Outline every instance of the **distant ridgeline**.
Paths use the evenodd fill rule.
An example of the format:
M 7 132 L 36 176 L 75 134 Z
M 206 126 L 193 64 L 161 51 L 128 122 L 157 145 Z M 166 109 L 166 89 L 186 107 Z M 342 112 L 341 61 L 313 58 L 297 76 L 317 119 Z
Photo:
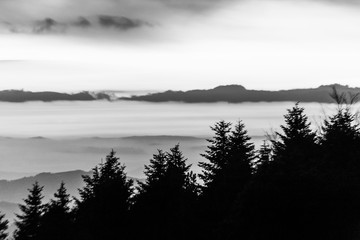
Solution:
M 309 89 L 298 89 L 274 91 L 248 90 L 240 85 L 235 85 L 219 86 L 213 89 L 205 90 L 177 91 L 170 91 L 139 96 L 125 97 L 120 99 L 126 100 L 157 102 L 178 101 L 190 103 L 223 102 L 237 103 L 244 102 L 259 102 L 263 101 L 268 102 L 280 102 L 280 101 L 307 102 L 333 103 L 334 100 L 331 96 L 335 87 L 339 94 L 345 93 L 349 96 L 354 96 L 360 93 L 360 88 L 350 88 L 350 87 L 337 84 L 331 85 L 323 85 L 317 88 Z
M 92 93 L 85 91 L 78 93 L 72 94 L 53 92 L 48 91 L 44 92 L 35 92 L 19 90 L 4 90 L 0 92 L 0 101 L 7 102 L 15 102 L 38 101 L 42 101 L 46 102 L 55 101 L 90 101 L 104 99 L 110 100 L 110 96 L 104 93 Z

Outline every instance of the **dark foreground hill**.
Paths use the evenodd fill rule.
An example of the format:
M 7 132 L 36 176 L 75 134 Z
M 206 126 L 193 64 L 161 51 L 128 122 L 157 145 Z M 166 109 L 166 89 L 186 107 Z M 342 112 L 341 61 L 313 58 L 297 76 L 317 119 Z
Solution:
M 85 91 L 83 92 L 71 94 L 54 92 L 47 91 L 45 92 L 35 92 L 19 90 L 4 90 L 0 92 L 0 101 L 5 102 L 16 102 L 39 101 L 49 102 L 54 101 L 90 101 L 102 99 L 107 99 L 108 101 L 111 97 L 104 93 L 98 93 L 94 94 Z
M 351 87 L 336 84 L 332 85 L 328 85 L 310 89 L 298 89 L 274 91 L 252 90 L 248 90 L 244 87 L 240 85 L 234 85 L 220 86 L 213 89 L 205 90 L 175 91 L 168 91 L 159 93 L 121 98 L 123 100 L 147 101 L 152 102 L 157 102 L 178 101 L 190 103 L 200 103 L 223 102 L 235 103 L 248 102 L 260 102 L 264 101 L 269 102 L 290 101 L 299 102 L 310 102 L 329 103 L 333 103 L 334 101 L 330 95 L 335 87 L 339 93 L 350 93 L 350 95 L 354 95 L 360 93 L 360 88 L 352 88 Z

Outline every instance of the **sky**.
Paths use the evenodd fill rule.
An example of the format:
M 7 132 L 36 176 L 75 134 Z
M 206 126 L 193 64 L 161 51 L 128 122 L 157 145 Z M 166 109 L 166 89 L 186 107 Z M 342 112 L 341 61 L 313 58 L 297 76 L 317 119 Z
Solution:
M 249 89 L 263 89 L 270 90 L 317 87 L 326 84 L 338 83 L 355 87 L 360 87 L 360 10 L 360 1 L 356 0 L 75 0 L 0 0 L 0 89 L 22 89 L 36 91 L 46 90 L 71 92 L 85 90 L 173 90 L 206 89 L 228 84 L 240 84 Z

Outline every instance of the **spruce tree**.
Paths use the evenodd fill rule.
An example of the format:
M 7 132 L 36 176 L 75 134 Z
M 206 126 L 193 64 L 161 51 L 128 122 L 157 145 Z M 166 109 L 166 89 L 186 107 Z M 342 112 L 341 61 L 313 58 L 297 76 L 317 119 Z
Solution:
M 254 239 L 259 240 L 264 239 L 306 239 L 311 237 L 310 233 L 316 229 L 316 224 L 315 217 L 309 218 L 314 209 L 307 206 L 312 206 L 314 199 L 319 192 L 319 185 L 314 175 L 315 170 L 318 163 L 318 148 L 316 135 L 313 131 L 304 110 L 296 103 L 293 108 L 289 109 L 284 116 L 285 124 L 281 126 L 282 132 L 276 132 L 278 139 L 272 141 L 272 150 L 265 144 L 260 150 L 260 162 L 251 181 L 239 197 L 234 208 L 222 227 L 223 238 L 230 239 Z
M 4 220 L 5 216 L 6 215 L 2 214 L 0 216 L 0 240 L 4 240 L 7 239 L 8 235 L 8 233 L 7 233 L 9 221 L 5 219 Z
M 45 206 L 45 210 L 43 215 L 41 219 L 41 224 L 39 230 L 39 239 L 44 240 L 50 239 L 57 240 L 63 240 L 72 238 L 72 216 L 70 211 L 70 207 L 71 201 L 70 196 L 67 192 L 64 182 L 62 182 L 58 190 L 54 195 L 54 199 L 51 199 L 49 203 Z
M 257 155 L 256 161 L 254 163 L 254 167 L 256 170 L 256 172 L 260 171 L 268 166 L 272 160 L 272 151 L 271 147 L 267 141 L 265 140 L 262 145 L 261 145 Z
M 282 133 L 276 131 L 276 135 L 280 138 L 272 141 L 273 149 L 273 159 L 275 164 L 279 171 L 286 172 L 304 170 L 309 167 L 314 163 L 310 162 L 314 159 L 314 155 L 317 146 L 316 141 L 316 133 L 311 128 L 311 124 L 304 112 L 304 108 L 300 107 L 298 102 L 294 107 L 288 110 L 288 113 L 284 115 L 285 125 L 281 125 Z
M 149 188 L 156 188 L 157 185 L 161 183 L 161 181 L 166 173 L 167 167 L 167 154 L 163 151 L 158 149 L 158 153 L 157 154 L 153 154 L 153 158 L 151 160 L 150 158 L 150 163 L 149 165 L 145 165 L 145 169 L 144 173 L 146 177 L 145 182 L 143 182 L 139 181 L 138 183 L 139 187 L 136 189 L 140 192 L 149 191 Z
M 201 156 L 207 159 L 207 162 L 200 162 L 198 166 L 202 168 L 202 174 L 198 175 L 203 182 L 205 187 L 208 187 L 214 180 L 216 176 L 218 171 L 223 168 L 226 163 L 230 148 L 230 143 L 229 134 L 231 131 L 231 123 L 229 122 L 221 121 L 214 124 L 216 125 L 210 127 L 214 134 L 213 138 L 206 140 L 211 144 L 206 147 L 208 148 L 205 152 L 205 154 L 201 154 Z
M 35 182 L 30 190 L 28 189 L 29 193 L 28 197 L 24 200 L 24 204 L 19 205 L 22 214 L 18 214 L 16 215 L 18 219 L 15 222 L 17 228 L 14 234 L 14 240 L 23 240 L 38 239 L 38 234 L 41 221 L 41 217 L 43 212 L 43 208 L 42 199 L 43 198 L 42 193 L 43 187 L 38 184 L 38 182 Z
M 79 191 L 81 199 L 77 201 L 77 205 L 75 210 L 76 216 L 76 223 L 77 233 L 76 237 L 79 239 L 116 239 L 121 237 L 126 239 L 130 237 L 130 233 L 131 221 L 129 211 L 131 203 L 131 197 L 133 194 L 133 181 L 127 178 L 125 171 L 125 167 L 120 163 L 119 158 L 115 156 L 113 149 L 106 157 L 106 161 L 94 168 L 92 176 L 84 176 L 85 187 Z
M 198 164 L 203 169 L 200 178 L 203 180 L 204 184 L 200 198 L 199 206 L 201 223 L 200 227 L 206 236 L 211 239 L 214 237 L 214 231 L 218 226 L 230 212 L 238 197 L 244 189 L 251 179 L 253 170 L 252 166 L 255 158 L 254 144 L 250 142 L 250 138 L 248 135 L 244 125 L 241 121 L 237 122 L 232 130 L 231 124 L 224 121 L 220 121 L 211 128 L 214 132 L 214 137 L 209 140 L 210 145 L 203 156 L 209 161 Z M 205 230 L 208 228 L 212 229 L 209 231 Z
M 133 209 L 133 213 L 137 219 L 144 219 L 145 223 L 142 227 L 142 231 L 135 232 L 135 239 L 189 239 L 194 232 L 195 226 L 194 210 L 197 193 L 196 175 L 190 169 L 191 165 L 186 164 L 187 160 L 183 155 L 178 144 L 167 152 L 158 149 L 158 153 L 153 155 L 149 165 L 145 166 L 145 171 L 146 179 L 144 183 L 140 184 L 138 193 Z
M 229 136 L 230 143 L 230 147 L 228 159 L 225 168 L 226 185 L 232 185 L 232 192 L 240 192 L 250 179 L 253 170 L 252 167 L 254 163 L 255 157 L 255 150 L 254 143 L 250 142 L 251 138 L 249 137 L 244 124 L 239 120 Z M 231 199 L 235 197 L 234 195 L 228 197 Z M 231 191 L 229 188 L 229 192 Z
M 353 149 L 359 143 L 360 135 L 359 124 L 355 122 L 356 116 L 352 114 L 349 108 L 339 108 L 335 114 L 328 119 L 324 120 L 324 125 L 322 128 L 322 133 L 320 142 L 323 147 L 334 154 L 334 150 L 340 151 L 335 157 L 343 157 L 339 154 L 347 154 L 348 150 Z
M 336 113 L 324 121 L 324 124 L 320 138 L 321 154 L 321 164 L 318 169 L 318 176 L 322 181 L 322 185 L 323 197 L 318 200 L 322 202 L 321 209 L 324 218 L 320 227 L 324 230 L 331 229 L 329 233 L 333 238 L 342 239 L 355 239 L 360 237 L 359 231 L 360 201 L 360 141 L 360 127 L 356 120 L 356 116 L 351 112 L 351 108 L 347 106 L 339 106 Z

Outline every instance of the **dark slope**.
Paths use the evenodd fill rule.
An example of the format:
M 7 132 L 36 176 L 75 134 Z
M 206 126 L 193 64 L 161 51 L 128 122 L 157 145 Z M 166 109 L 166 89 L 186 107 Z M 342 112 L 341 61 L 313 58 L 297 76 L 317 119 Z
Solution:
M 234 85 L 220 86 L 213 89 L 205 90 L 177 91 L 168 91 L 160 93 L 138 96 L 134 96 L 127 98 L 120 98 L 124 100 L 147 101 L 152 102 L 157 102 L 178 101 L 190 103 L 200 103 L 223 102 L 235 103 L 246 102 L 270 102 L 289 101 L 330 103 L 334 102 L 330 95 L 333 91 L 333 87 L 335 86 L 339 93 L 348 93 L 355 94 L 360 92 L 360 88 L 352 88 L 345 86 L 335 84 L 335 85 L 331 85 L 321 86 L 317 88 L 309 89 L 298 89 L 288 90 L 272 91 L 250 90 L 245 89 L 242 85 Z
M 0 101 L 5 102 L 16 102 L 39 101 L 49 102 L 54 101 L 90 101 L 102 99 L 111 99 L 107 94 L 100 93 L 96 94 L 92 94 L 88 92 L 83 92 L 72 94 L 53 92 L 48 91 L 44 92 L 34 92 L 18 90 L 4 90 L 0 92 Z
M 9 181 L 7 180 L 0 180 L 0 201 L 4 201 L 8 202 L 19 203 L 29 194 L 27 189 L 31 188 L 32 184 L 38 181 L 40 185 L 45 186 L 44 188 L 43 195 L 45 196 L 44 200 L 46 201 L 53 196 L 54 192 L 59 188 L 61 182 L 64 181 L 68 190 L 69 194 L 74 196 L 78 196 L 78 188 L 81 188 L 84 184 L 81 176 L 91 174 L 88 172 L 77 170 L 75 171 L 64 172 L 56 173 L 41 173 L 34 176 L 21 178 L 19 179 Z
M 18 203 L 22 202 L 22 199 L 28 195 L 28 190 L 36 181 L 42 186 L 44 186 L 43 193 L 45 202 L 52 198 L 54 193 L 59 187 L 61 182 L 64 182 L 69 194 L 72 196 L 78 197 L 78 189 L 84 186 L 82 175 L 91 175 L 93 173 L 80 170 L 76 170 L 72 171 L 53 173 L 40 173 L 34 176 L 21 178 L 14 180 L 0 180 L 0 203 L 3 201 L 7 202 Z M 135 181 L 140 179 L 133 178 L 129 177 Z

